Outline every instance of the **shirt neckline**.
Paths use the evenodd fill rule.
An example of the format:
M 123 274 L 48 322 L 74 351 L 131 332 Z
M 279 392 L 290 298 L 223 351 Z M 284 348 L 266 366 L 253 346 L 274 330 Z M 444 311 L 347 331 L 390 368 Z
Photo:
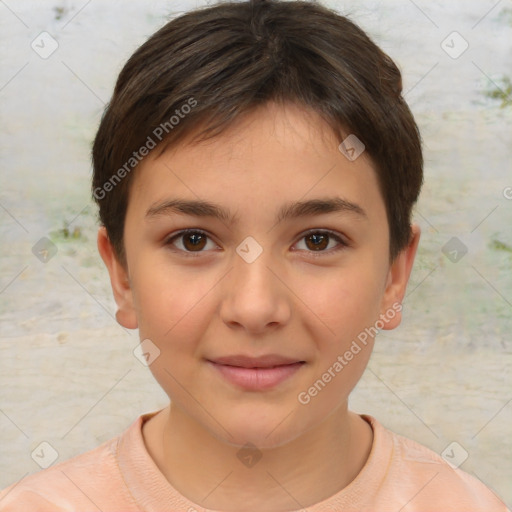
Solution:
M 142 433 L 142 425 L 161 411 L 155 411 L 139 416 L 133 424 L 119 436 L 115 455 L 121 475 L 137 506 L 148 512 L 173 509 L 185 512 L 189 511 L 206 512 L 220 512 L 213 509 L 209 509 L 191 501 L 176 490 L 161 472 L 147 450 Z M 342 490 L 322 501 L 308 507 L 308 512 L 323 512 L 331 507 L 349 507 L 356 508 L 361 501 L 367 502 L 369 495 L 375 492 L 380 486 L 386 475 L 391 459 L 393 448 L 393 441 L 390 434 L 374 417 L 364 414 L 359 415 L 369 424 L 373 432 L 373 440 L 369 456 L 364 466 L 354 479 Z M 302 508 L 292 512 L 302 512 Z

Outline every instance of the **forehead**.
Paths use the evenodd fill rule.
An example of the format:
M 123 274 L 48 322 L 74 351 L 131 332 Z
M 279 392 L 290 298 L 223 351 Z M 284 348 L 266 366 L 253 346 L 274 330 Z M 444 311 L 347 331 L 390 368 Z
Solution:
M 148 210 L 172 197 L 212 199 L 238 211 L 252 213 L 272 210 L 276 217 L 283 213 L 283 204 L 320 197 L 336 196 L 348 203 L 359 205 L 363 210 L 373 210 L 378 215 L 386 214 L 373 163 L 365 152 L 352 162 L 338 148 L 344 134 L 337 136 L 329 125 L 317 114 L 299 106 L 270 103 L 247 113 L 215 138 L 197 143 L 193 141 L 194 133 L 179 143 L 168 146 L 164 152 L 155 150 L 139 164 L 135 174 L 129 208 L 136 207 Z

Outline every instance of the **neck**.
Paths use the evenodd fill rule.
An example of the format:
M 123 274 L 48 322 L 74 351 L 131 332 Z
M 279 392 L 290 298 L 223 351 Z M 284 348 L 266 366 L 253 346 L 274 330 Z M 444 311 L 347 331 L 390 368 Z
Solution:
M 364 465 L 370 452 L 373 439 L 371 427 L 359 416 L 349 411 L 346 406 L 336 410 L 320 424 L 292 441 L 276 448 L 253 452 L 240 452 L 240 447 L 230 445 L 217 438 L 177 406 L 169 406 L 144 424 L 143 435 L 148 451 L 160 470 L 175 489 L 191 501 L 206 508 L 231 512 L 263 510 L 270 511 L 268 503 L 272 503 L 272 512 L 285 512 L 307 507 L 331 497 L 349 484 L 357 475 Z

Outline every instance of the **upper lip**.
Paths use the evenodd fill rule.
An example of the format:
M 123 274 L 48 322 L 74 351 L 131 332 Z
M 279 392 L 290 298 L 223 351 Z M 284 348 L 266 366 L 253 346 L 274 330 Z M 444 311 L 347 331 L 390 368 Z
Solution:
M 273 354 L 269 354 L 257 357 L 253 357 L 244 355 L 239 355 L 227 356 L 209 360 L 217 364 L 218 364 L 249 368 L 267 368 L 271 367 L 291 364 L 301 362 L 305 362 L 299 359 L 287 357 Z

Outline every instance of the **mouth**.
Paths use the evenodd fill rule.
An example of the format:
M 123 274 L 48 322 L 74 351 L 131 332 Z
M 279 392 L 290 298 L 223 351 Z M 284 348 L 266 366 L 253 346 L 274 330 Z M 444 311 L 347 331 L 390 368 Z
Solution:
M 276 387 L 296 374 L 306 362 L 302 360 L 272 354 L 258 357 L 251 357 L 243 355 L 239 355 L 223 357 L 207 361 L 225 380 L 236 387 L 252 391 L 262 391 Z

